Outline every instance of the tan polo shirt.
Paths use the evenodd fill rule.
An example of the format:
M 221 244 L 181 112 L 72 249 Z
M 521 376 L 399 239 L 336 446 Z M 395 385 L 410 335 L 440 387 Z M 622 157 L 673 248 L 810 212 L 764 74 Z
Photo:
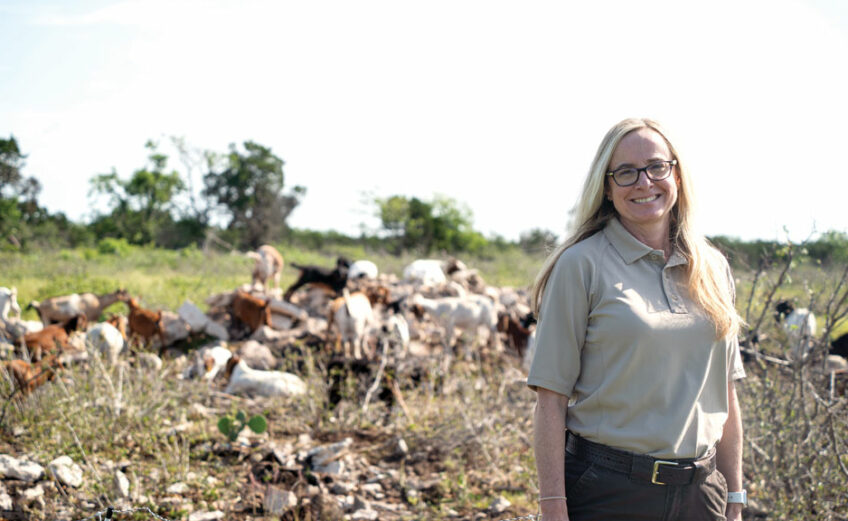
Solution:
M 736 337 L 715 341 L 715 327 L 689 297 L 684 281 L 686 260 L 676 252 L 665 262 L 662 251 L 655 250 L 636 239 L 614 218 L 602 231 L 568 248 L 558 259 L 545 290 L 536 331 L 536 351 L 527 381 L 530 388 L 542 387 L 570 397 L 567 418 L 567 428 L 585 438 L 617 448 L 658 457 L 675 458 L 700 457 L 719 441 L 728 411 L 727 380 L 745 377 Z

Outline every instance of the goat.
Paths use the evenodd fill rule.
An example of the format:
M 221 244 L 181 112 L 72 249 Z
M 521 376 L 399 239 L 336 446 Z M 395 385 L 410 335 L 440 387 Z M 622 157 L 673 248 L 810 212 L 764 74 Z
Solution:
M 403 279 L 417 282 L 421 284 L 430 285 L 435 285 L 445 283 L 447 279 L 442 267 L 442 261 L 430 259 L 419 259 L 414 261 L 405 267 L 403 273 Z
M 404 357 L 409 354 L 409 349 L 410 337 L 409 326 L 406 320 L 401 314 L 395 313 L 388 317 L 382 327 L 382 332 L 388 335 L 391 342 L 399 348 L 399 355 Z
M 529 325 L 535 322 L 531 313 L 520 320 L 516 320 L 510 313 L 501 313 L 498 318 L 498 331 L 504 333 L 507 338 L 507 344 L 518 353 L 519 358 L 523 358 L 528 339 L 531 333 Z
M 17 301 L 17 290 L 15 286 L 10 289 L 5 287 L 0 287 L 0 318 L 6 320 L 9 318 L 10 312 L 16 317 L 20 317 L 21 313 L 21 309 Z
M 185 379 L 200 377 L 204 380 L 210 381 L 214 379 L 220 371 L 224 369 L 232 356 L 232 352 L 224 346 L 219 345 L 205 346 L 197 351 L 196 350 L 194 363 L 190 365 L 183 371 L 182 376 Z
M 154 337 L 158 337 L 160 341 L 159 353 L 160 357 L 166 346 L 166 345 L 161 311 L 154 311 L 140 307 L 135 298 L 129 297 L 125 300 L 129 309 L 128 323 L 131 338 L 137 338 L 150 343 Z
M 270 300 L 263 300 L 238 289 L 232 303 L 233 315 L 244 324 L 253 332 L 262 325 L 266 325 L 272 327 Z
M 126 342 L 126 335 L 109 322 L 103 322 L 94 325 L 86 332 L 86 344 L 91 351 L 98 353 L 112 365 L 116 364 L 120 353 L 124 350 Z
M 367 260 L 357 260 L 350 265 L 348 278 L 352 280 L 363 278 L 368 279 L 376 279 L 378 275 L 378 268 L 374 262 Z
M 794 359 L 799 359 L 805 357 L 808 353 L 812 346 L 810 340 L 816 335 L 816 323 L 814 314 L 806 308 L 795 308 L 788 300 L 782 300 L 776 306 L 776 319 L 782 326 L 791 344 L 791 353 Z
M 63 324 L 55 324 L 44 327 L 41 331 L 24 334 L 23 341 L 30 353 L 32 360 L 39 361 L 48 354 L 58 350 L 60 352 L 68 348 L 69 334 L 78 329 L 84 329 L 87 323 L 85 315 L 80 314 L 70 319 Z
M 31 301 L 26 309 L 35 309 L 45 326 L 55 323 L 62 323 L 79 314 L 84 314 L 89 322 L 94 323 L 99 319 L 104 309 L 118 301 L 125 301 L 130 295 L 123 289 L 119 289 L 111 293 L 100 295 L 89 293 L 75 294 L 48 298 L 39 303 L 38 301 Z
M 843 357 L 848 358 L 848 333 L 846 333 L 831 342 L 831 346 L 828 352 L 833 355 L 838 355 Z
M 337 295 L 341 294 L 347 283 L 350 264 L 350 261 L 344 257 L 338 257 L 335 268 L 331 270 L 317 266 L 311 265 L 299 265 L 295 263 L 290 263 L 296 268 L 300 270 L 299 278 L 287 289 L 283 297 L 285 301 L 290 301 L 291 295 L 299 288 L 307 284 L 324 288 Z
M 349 294 L 345 291 L 345 295 L 337 298 L 330 303 L 330 310 L 327 322 L 328 337 L 335 321 L 340 334 L 339 343 L 343 346 L 345 358 L 349 355 L 348 346 L 352 346 L 354 358 L 361 358 L 366 339 L 366 328 L 374 322 L 374 318 L 372 304 L 381 303 L 385 304 L 388 299 L 388 289 L 380 286 Z
M 267 371 L 252 369 L 237 355 L 233 355 L 228 361 L 224 373 L 229 381 L 224 391 L 229 394 L 243 394 L 263 396 L 292 396 L 306 394 L 306 383 L 299 377 L 291 373 L 278 371 Z
M 252 275 L 252 284 L 260 283 L 263 288 L 267 288 L 269 280 L 273 279 L 276 288 L 280 288 L 280 277 L 284 264 L 283 258 L 277 249 L 270 245 L 265 244 L 259 247 L 256 252 L 248 252 L 247 256 L 255 260 Z
M 492 301 L 486 297 L 475 295 L 471 295 L 465 298 L 455 297 L 448 297 L 437 299 L 428 299 L 419 294 L 415 294 L 410 301 L 411 309 L 417 318 L 422 318 L 426 312 L 439 322 L 444 328 L 444 342 L 447 349 L 451 348 L 455 327 L 475 333 L 480 326 L 484 326 L 490 331 L 489 343 L 498 344 L 497 325 L 497 318 Z M 466 358 L 470 358 L 470 348 L 466 344 L 465 353 Z
M 45 356 L 39 363 L 32 363 L 17 359 L 2 363 L 2 365 L 15 381 L 19 390 L 23 395 L 27 395 L 31 393 L 46 382 L 54 379 L 56 371 L 61 365 L 58 359 L 55 355 Z

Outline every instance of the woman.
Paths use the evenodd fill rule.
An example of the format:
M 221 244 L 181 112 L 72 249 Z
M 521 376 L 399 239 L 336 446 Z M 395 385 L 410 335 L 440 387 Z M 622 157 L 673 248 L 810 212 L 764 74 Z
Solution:
M 575 233 L 548 259 L 534 286 L 533 303 L 539 319 L 536 334 L 536 352 L 527 382 L 537 393 L 534 446 L 539 480 L 541 514 L 544 520 L 661 520 L 740 519 L 744 498 L 741 464 L 742 423 L 733 380 L 744 377 L 736 337 L 741 320 L 735 310 L 732 278 L 725 258 L 693 229 L 693 187 L 682 160 L 658 123 L 645 119 L 627 119 L 614 126 L 605 136 L 594 159 L 577 208 Z

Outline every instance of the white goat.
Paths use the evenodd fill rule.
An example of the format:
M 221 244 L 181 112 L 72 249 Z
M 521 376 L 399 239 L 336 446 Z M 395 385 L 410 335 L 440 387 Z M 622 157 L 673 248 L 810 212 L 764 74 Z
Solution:
M 183 379 L 190 379 L 199 377 L 205 380 L 209 381 L 213 380 L 218 373 L 225 368 L 228 362 L 233 355 L 227 348 L 221 345 L 211 345 L 202 347 L 196 351 L 194 361 L 183 371 L 182 375 Z
M 791 354 L 794 359 L 798 359 L 806 357 L 812 347 L 811 339 L 816 335 L 816 321 L 814 313 L 806 308 L 795 308 L 789 301 L 783 300 L 777 304 L 777 320 L 782 323 L 782 327 L 786 333 L 791 345 Z
M 85 338 L 85 343 L 89 350 L 97 353 L 111 365 L 116 365 L 119 354 L 125 349 L 125 341 L 124 337 L 116 327 L 108 323 L 104 322 L 93 325 L 87 332 Z
M 367 260 L 358 260 L 353 262 L 349 268 L 348 275 L 348 280 L 353 280 L 361 278 L 372 279 L 376 279 L 378 275 L 378 268 L 374 262 Z
M 5 320 L 9 318 L 11 312 L 16 317 L 20 317 L 21 313 L 21 309 L 17 301 L 17 290 L 15 286 L 10 289 L 5 287 L 0 287 L 0 318 Z
M 339 331 L 340 340 L 345 356 L 349 355 L 348 347 L 352 346 L 354 358 L 361 358 L 366 344 L 366 331 L 374 322 L 373 308 L 367 296 L 360 291 L 338 298 L 331 302 L 331 307 L 328 319 L 328 332 L 330 331 L 334 322 Z
M 99 319 L 104 309 L 119 301 L 125 301 L 130 297 L 125 289 L 119 289 L 111 293 L 100 295 L 92 293 L 73 294 L 48 298 L 41 302 L 31 301 L 28 307 L 36 310 L 45 326 L 55 323 L 64 322 L 80 314 L 84 314 L 89 323 L 94 323 Z
M 227 363 L 225 374 L 228 374 L 229 382 L 224 392 L 230 394 L 243 394 L 261 396 L 292 396 L 306 394 L 306 383 L 296 375 L 289 372 L 256 370 L 249 368 L 247 364 L 236 355 L 233 355 Z
M 386 319 L 382 329 L 389 337 L 390 341 L 398 348 L 398 355 L 404 357 L 408 355 L 409 351 L 410 334 L 408 324 L 405 318 L 399 314 L 392 314 Z
M 434 285 L 444 283 L 447 279 L 443 269 L 443 262 L 439 260 L 427 259 L 419 259 L 406 266 L 403 272 L 403 279 L 408 280 L 415 281 L 421 284 Z
M 487 297 L 480 295 L 469 295 L 465 298 L 457 297 L 448 297 L 437 299 L 428 299 L 419 294 L 415 294 L 410 301 L 412 311 L 420 317 L 425 312 L 433 317 L 438 323 L 444 327 L 444 338 L 445 346 L 449 349 L 452 345 L 455 327 L 458 327 L 475 335 L 480 326 L 484 326 L 489 332 L 489 342 L 498 347 L 499 339 L 497 332 L 497 315 L 494 308 L 494 303 Z M 470 355 L 470 348 L 467 344 L 464 351 L 467 359 Z

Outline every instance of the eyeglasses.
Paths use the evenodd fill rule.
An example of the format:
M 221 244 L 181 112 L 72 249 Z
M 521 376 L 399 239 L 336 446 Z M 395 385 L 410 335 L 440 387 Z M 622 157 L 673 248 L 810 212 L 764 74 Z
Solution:
M 625 187 L 633 185 L 637 183 L 641 172 L 645 172 L 647 178 L 653 181 L 657 181 L 665 179 L 670 175 L 673 166 L 677 165 L 677 160 L 671 160 L 667 161 L 661 161 L 653 163 L 643 168 L 625 167 L 606 173 L 611 176 L 616 184 L 621 187 Z

